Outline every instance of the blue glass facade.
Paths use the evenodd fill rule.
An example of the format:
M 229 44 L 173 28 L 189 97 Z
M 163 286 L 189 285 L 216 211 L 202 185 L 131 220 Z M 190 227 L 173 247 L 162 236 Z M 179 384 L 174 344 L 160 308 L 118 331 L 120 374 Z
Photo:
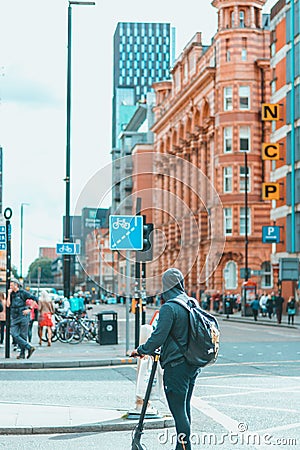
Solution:
M 139 100 L 145 100 L 147 92 L 153 91 L 151 87 L 154 82 L 170 78 L 170 67 L 173 61 L 174 49 L 174 32 L 169 23 L 141 23 L 123 22 L 118 24 L 114 36 L 114 78 L 113 87 L 114 91 L 113 108 L 113 131 L 112 142 L 113 148 L 119 148 L 118 136 L 119 130 L 117 123 L 119 123 L 118 117 L 120 110 L 117 99 L 117 93 L 120 88 L 131 88 L 134 92 L 134 100 L 132 105 L 136 104 Z

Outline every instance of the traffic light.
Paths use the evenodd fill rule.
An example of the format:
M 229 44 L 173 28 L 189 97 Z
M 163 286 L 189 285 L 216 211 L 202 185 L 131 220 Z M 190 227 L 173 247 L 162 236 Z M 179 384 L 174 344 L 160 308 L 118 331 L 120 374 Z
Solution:
M 143 249 L 141 250 L 136 252 L 137 260 L 137 261 L 142 262 L 151 261 L 153 258 L 153 235 L 154 225 L 151 223 L 145 223 L 144 221 L 143 228 Z

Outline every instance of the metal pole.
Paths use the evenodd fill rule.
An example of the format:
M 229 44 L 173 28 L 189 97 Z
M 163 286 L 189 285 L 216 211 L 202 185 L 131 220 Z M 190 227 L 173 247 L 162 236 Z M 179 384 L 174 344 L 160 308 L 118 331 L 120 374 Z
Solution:
M 130 304 L 130 250 L 127 250 L 126 253 L 126 355 L 128 355 L 130 350 L 130 341 L 129 324 Z
M 295 211 L 295 147 L 295 25 L 294 27 L 295 19 L 295 5 L 294 0 L 291 0 L 290 28 L 291 50 L 291 59 L 290 57 L 291 65 L 291 253 L 295 253 L 295 237 L 296 230 Z
M 24 277 L 23 276 L 22 274 L 22 270 L 23 252 L 23 203 L 21 203 L 21 211 L 20 228 L 21 232 L 20 241 L 20 278 Z
M 247 157 L 247 153 L 245 150 L 244 155 L 245 179 L 245 195 L 244 199 L 245 213 L 245 282 L 249 281 L 248 280 L 248 170 Z M 245 286 L 244 285 L 244 290 L 242 298 L 242 309 L 241 307 L 242 316 L 246 316 L 246 301 L 247 299 Z
M 70 242 L 70 161 L 71 145 L 70 141 L 71 133 L 71 54 L 72 32 L 72 9 L 69 3 L 68 10 L 68 33 L 67 56 L 67 113 L 66 136 L 66 175 L 65 180 L 66 184 L 65 203 L 65 219 L 64 242 Z M 63 272 L 64 272 L 63 280 L 64 278 L 64 296 L 68 298 L 70 297 L 70 268 L 71 260 L 70 255 L 66 254 L 64 256 Z
M 64 242 L 70 242 L 70 167 L 71 145 L 71 65 L 72 25 L 72 9 L 71 5 L 95 5 L 95 2 L 91 2 L 69 1 L 68 12 L 68 26 L 67 57 L 67 113 L 66 136 L 66 176 L 64 181 L 66 182 L 65 205 L 65 219 Z M 65 254 L 64 257 L 63 271 L 64 289 L 64 296 L 68 298 L 70 297 L 71 283 L 71 255 Z
M 247 156 L 247 152 L 244 152 L 245 162 L 245 273 L 246 271 L 245 277 L 245 281 L 248 281 L 248 171 Z
M 11 275 L 11 228 L 10 219 L 12 215 L 12 211 L 10 208 L 6 208 L 4 212 L 4 216 L 6 219 L 6 300 L 8 297 L 8 291 L 10 287 Z M 5 348 L 5 358 L 10 358 L 10 307 L 6 307 L 6 325 Z
M 39 266 L 38 269 L 38 280 L 37 278 L 38 286 L 37 296 L 39 299 L 40 292 L 41 276 L 41 266 Z
M 100 294 L 100 302 L 101 304 L 102 296 L 102 243 L 100 238 L 99 251 L 99 276 Z

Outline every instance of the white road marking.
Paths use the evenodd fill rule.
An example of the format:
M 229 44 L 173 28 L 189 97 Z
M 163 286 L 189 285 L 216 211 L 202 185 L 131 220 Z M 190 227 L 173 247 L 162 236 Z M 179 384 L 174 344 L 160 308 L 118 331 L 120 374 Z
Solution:
M 279 364 L 283 365 L 289 363 L 299 363 L 300 361 L 300 360 L 274 360 L 276 361 L 261 362 L 261 361 L 257 362 L 253 361 L 249 362 L 239 362 L 221 363 L 217 363 L 217 366 L 242 366 L 240 365 L 249 366 L 249 365 L 252 366 L 252 365 L 259 366 L 266 366 L 274 364 L 280 365 Z
M 237 432 L 238 428 L 239 422 L 233 419 L 227 415 L 217 410 L 217 409 L 201 399 L 199 397 L 193 396 L 191 402 L 192 406 L 224 427 L 227 431 Z
M 283 412 L 294 413 L 299 413 L 299 410 L 292 409 L 276 408 L 259 406 L 253 405 L 248 405 L 250 404 L 245 405 L 234 403 L 228 403 L 226 400 L 226 403 L 224 403 L 218 402 L 218 405 L 222 405 L 228 407 L 230 406 L 231 407 L 249 409 L 254 409 L 270 411 L 274 411 L 279 412 L 279 411 Z M 210 402 L 213 403 L 215 402 Z

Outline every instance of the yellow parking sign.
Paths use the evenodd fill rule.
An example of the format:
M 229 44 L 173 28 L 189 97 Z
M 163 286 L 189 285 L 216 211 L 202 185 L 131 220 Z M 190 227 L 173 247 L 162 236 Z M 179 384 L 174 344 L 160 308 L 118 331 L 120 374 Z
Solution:
M 262 184 L 262 196 L 263 200 L 279 200 L 280 198 L 280 194 L 279 190 L 280 186 L 279 183 L 269 182 Z
M 277 143 L 263 143 L 262 146 L 262 159 L 265 160 L 279 160 L 280 158 L 280 145 Z
M 279 104 L 273 104 L 263 103 L 262 106 L 262 120 L 265 121 L 275 121 L 279 120 Z

